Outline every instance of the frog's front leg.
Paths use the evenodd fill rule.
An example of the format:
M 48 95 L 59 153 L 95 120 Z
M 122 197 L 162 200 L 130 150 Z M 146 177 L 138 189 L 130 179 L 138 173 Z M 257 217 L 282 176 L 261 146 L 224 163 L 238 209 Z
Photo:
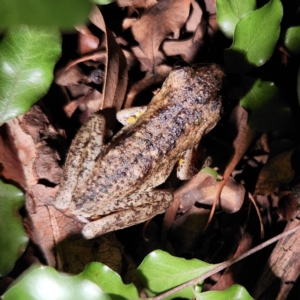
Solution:
M 182 153 L 181 157 L 178 164 L 177 171 L 177 177 L 182 180 L 187 180 L 196 175 L 201 168 L 198 164 L 199 156 L 199 152 L 197 151 L 198 145 L 197 143 L 193 148 L 188 149 Z
M 54 202 L 54 206 L 59 209 L 64 209 L 68 208 L 71 202 L 73 191 L 82 184 L 93 169 L 96 159 L 103 149 L 105 132 L 105 120 L 104 116 L 98 113 L 94 113 L 88 120 L 79 130 L 71 145 L 66 161 L 64 169 L 64 173 Z
M 153 190 L 153 191 L 136 194 L 133 194 L 126 198 L 121 201 L 131 203 L 133 204 L 125 210 L 119 211 L 103 217 L 96 221 L 91 222 L 85 225 L 82 232 L 85 238 L 90 239 L 106 233 L 134 225 L 145 221 L 150 219 L 156 215 L 164 212 L 169 206 L 173 200 L 173 192 L 166 190 Z

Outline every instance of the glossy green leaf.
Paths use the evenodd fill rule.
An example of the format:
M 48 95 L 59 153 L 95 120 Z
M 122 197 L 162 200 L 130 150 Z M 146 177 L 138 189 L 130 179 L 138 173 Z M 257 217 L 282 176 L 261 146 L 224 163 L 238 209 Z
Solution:
M 93 0 L 94 3 L 101 5 L 106 5 L 111 3 L 115 1 L 113 0 Z
M 236 25 L 243 16 L 248 13 L 256 9 L 256 0 L 246 0 L 242 1 L 238 0 L 217 0 L 216 4 L 217 12 L 217 19 L 219 26 L 221 30 L 227 38 L 233 38 Z
M 295 26 L 297 27 L 292 27 L 287 30 L 284 37 L 284 43 L 287 49 L 293 53 L 296 54 L 300 54 L 300 26 Z
M 0 28 L 4 29 L 9 28 L 12 26 L 20 25 L 24 24 L 38 26 L 52 26 L 64 28 L 71 28 L 74 26 L 87 21 L 89 13 L 92 7 L 92 2 L 88 0 L 12 0 L 1 0 L 0 19 Z
M 216 181 L 218 176 L 218 175 L 217 171 L 209 167 L 206 167 L 202 169 L 201 172 L 207 174 L 208 174 L 214 178 Z
M 280 24 L 283 13 L 282 3 L 278 0 L 269 0 L 271 1 L 258 10 L 251 12 L 242 17 L 236 26 L 234 34 L 234 40 L 231 48 L 225 51 L 225 64 L 228 72 L 246 72 L 255 67 L 258 67 L 264 64 L 271 56 L 273 54 L 274 48 L 279 37 L 280 29 Z
M 240 102 L 241 106 L 249 112 L 248 123 L 251 128 L 260 132 L 266 132 L 275 130 L 279 128 L 283 125 L 287 123 L 291 118 L 291 112 L 289 106 L 287 106 L 281 98 L 279 90 L 273 82 L 263 81 L 260 79 L 245 78 L 244 79 L 244 86 L 247 92 L 243 97 Z
M 136 276 L 150 295 L 156 295 L 160 294 L 207 272 L 217 266 L 215 265 L 211 265 L 205 262 L 195 259 L 189 260 L 172 256 L 166 252 L 160 250 L 156 250 L 147 255 L 136 271 Z M 175 293 L 170 297 L 164 299 L 171 299 L 179 297 L 191 299 L 193 296 L 193 291 L 192 287 L 188 287 L 180 291 Z
M 24 205 L 24 196 L 21 190 L 14 186 L 0 181 L 0 250 L 0 277 L 4 276 L 11 271 L 14 266 L 15 262 L 21 255 L 24 251 L 28 243 L 28 238 L 25 233 L 21 218 L 18 212 L 20 208 Z
M 51 29 L 39 29 L 26 26 L 20 26 L 20 27 L 9 30 L 1 41 L 0 48 L 0 124 L 21 114 L 26 112 L 33 104 L 46 94 L 53 79 L 53 71 L 55 64 L 58 59 L 61 52 L 61 41 L 60 34 L 57 30 Z
M 13 284 L 2 297 L 3 300 L 72 300 L 76 299 L 85 300 L 107 300 L 111 298 L 107 295 L 105 295 L 101 289 L 97 285 L 86 278 L 82 273 L 75 276 L 71 276 L 59 273 L 54 269 L 50 267 L 40 266 L 33 266 L 23 273 Z
M 102 263 L 98 263 L 94 262 L 87 265 L 82 273 L 82 277 L 86 278 L 95 283 L 107 294 L 109 295 L 111 299 L 116 300 L 129 299 L 134 300 L 139 298 L 138 292 L 134 284 L 124 284 L 121 278 L 118 274 Z
M 203 293 L 195 292 L 196 300 L 229 300 L 227 299 L 234 300 L 255 300 L 249 294 L 245 288 L 239 285 L 235 284 L 223 291 L 215 291 L 205 292 Z

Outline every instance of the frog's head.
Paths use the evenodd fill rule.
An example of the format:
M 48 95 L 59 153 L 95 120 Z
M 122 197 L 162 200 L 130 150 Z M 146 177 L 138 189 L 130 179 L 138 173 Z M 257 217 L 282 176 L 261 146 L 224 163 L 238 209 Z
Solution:
M 205 97 L 206 92 L 210 93 L 214 91 L 218 92 L 222 89 L 225 73 L 222 67 L 216 64 L 201 64 L 203 65 L 185 66 L 175 66 L 170 73 L 163 85 L 163 87 L 172 90 L 184 89 L 188 91 L 192 91 L 197 94 L 201 94 Z

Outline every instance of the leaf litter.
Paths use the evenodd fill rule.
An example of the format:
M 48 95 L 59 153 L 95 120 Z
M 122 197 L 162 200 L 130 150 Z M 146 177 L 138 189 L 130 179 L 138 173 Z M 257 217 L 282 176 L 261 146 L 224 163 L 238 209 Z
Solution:
M 164 186 L 175 190 L 173 212 L 167 211 L 163 229 L 158 225 L 163 221 L 159 217 L 145 229 L 148 242 L 143 241 L 141 225 L 127 229 L 117 235 L 111 234 L 89 241 L 83 240 L 80 233 L 82 226 L 69 215 L 65 216 L 49 205 L 56 192 L 66 150 L 66 135 L 69 141 L 73 131 L 61 125 L 61 120 L 54 120 L 54 116 L 44 99 L 23 117 L 18 117 L 18 124 L 12 120 L 7 123 L 7 132 L 20 132 L 14 136 L 15 145 L 28 141 L 22 148 L 30 162 L 14 162 L 15 157 L 22 157 L 23 153 L 18 153 L 9 158 L 5 155 L 11 145 L 1 138 L 1 160 L 4 177 L 12 180 L 28 191 L 26 208 L 30 220 L 28 230 L 32 239 L 43 252 L 44 258 L 49 265 L 71 273 L 79 273 L 88 262 L 98 260 L 103 262 L 130 280 L 130 271 L 147 253 L 161 245 L 160 236 L 164 237 L 163 243 L 167 249 L 187 258 L 195 257 L 211 262 L 218 262 L 246 251 L 254 245 L 260 233 L 259 221 L 245 191 L 252 190 L 262 211 L 262 226 L 273 226 L 277 219 L 276 211 L 281 199 L 297 198 L 289 186 L 294 181 L 294 171 L 291 162 L 294 146 L 273 156 L 272 142 L 285 134 L 268 136 L 255 132 L 247 125 L 248 115 L 239 105 L 230 107 L 217 127 L 202 143 L 212 161 L 211 167 L 224 176 L 215 181 L 211 176 L 200 173 L 182 185 L 172 176 Z M 214 1 L 206 1 L 200 4 L 193 0 L 167 0 L 157 1 L 119 0 L 108 8 L 94 9 L 90 16 L 91 25 L 76 26 L 78 34 L 73 36 L 78 46 L 64 53 L 55 73 L 55 82 L 60 88 L 63 99 L 56 107 L 61 106 L 66 116 L 84 123 L 90 115 L 99 110 L 103 110 L 111 130 L 117 131 L 115 113 L 121 109 L 149 102 L 155 89 L 160 86 L 176 62 L 183 61 L 188 64 L 210 62 L 223 63 L 219 55 L 226 45 L 218 45 L 221 49 L 213 49 L 217 55 L 212 59 L 207 53 L 212 49 L 218 32 Z M 223 289 L 238 282 L 237 278 L 250 266 L 246 261 L 244 266 L 210 277 L 214 284 L 206 285 L 207 289 Z M 286 201 L 285 205 L 281 203 L 279 214 L 282 220 L 290 218 L 296 201 Z M 110 14 L 115 11 L 120 17 L 118 21 L 111 21 Z M 18 170 L 24 177 L 9 172 L 13 169 Z M 229 96 L 235 90 L 229 86 Z M 212 223 L 205 232 L 207 224 L 211 219 Z M 28 121 L 39 119 L 40 123 Z

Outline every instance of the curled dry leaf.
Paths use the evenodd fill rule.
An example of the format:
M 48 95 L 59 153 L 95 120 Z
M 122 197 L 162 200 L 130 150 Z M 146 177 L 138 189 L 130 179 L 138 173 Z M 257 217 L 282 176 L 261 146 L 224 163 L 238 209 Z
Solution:
M 146 10 L 147 9 L 151 7 L 157 3 L 157 1 L 155 0 L 116 0 L 117 5 L 121 7 L 132 6 L 135 8 L 142 8 Z
M 17 149 L 15 143 L 13 142 L 15 133 L 12 132 L 8 129 L 6 124 L 3 124 L 0 128 L 0 155 L 1 175 L 6 179 L 15 183 L 24 190 L 26 186 L 26 183 L 21 163 L 22 163 L 17 154 L 20 150 Z M 23 155 L 27 158 L 31 156 L 31 150 L 28 154 L 25 147 Z
M 175 41 L 167 40 L 163 42 L 162 49 L 167 56 L 171 56 L 180 55 L 181 58 L 185 61 L 191 64 L 194 60 L 196 55 L 203 44 L 203 37 L 206 29 L 206 25 L 204 21 L 202 21 L 198 26 L 192 37 L 188 39 Z
M 77 31 L 79 32 L 78 41 L 78 49 L 80 54 L 82 55 L 90 53 L 96 50 L 97 50 L 98 46 L 99 46 L 100 42 L 99 38 L 92 34 L 88 27 L 84 25 L 80 25 L 82 26 L 76 26 Z
M 113 34 L 106 26 L 100 11 L 96 6 L 90 17 L 91 22 L 105 33 L 105 39 L 99 44 L 100 39 L 92 34 L 87 27 L 83 26 L 78 27 L 79 33 L 79 51 L 83 56 L 71 62 L 65 67 L 57 72 L 55 81 L 56 83 L 67 87 L 73 99 L 66 106 L 66 110 L 70 116 L 80 104 L 84 110 L 84 116 L 80 119 L 84 120 L 90 115 L 96 111 L 108 108 L 118 111 L 122 106 L 127 86 L 127 72 L 126 59 L 122 51 L 116 42 Z M 79 62 L 85 64 L 89 72 L 83 70 L 78 66 Z M 112 126 L 112 123 L 107 126 Z
M 105 78 L 103 90 L 103 100 L 98 109 L 111 108 L 115 108 L 118 112 L 122 106 L 125 94 L 127 87 L 127 83 L 128 79 L 127 72 L 126 60 L 124 55 L 122 51 L 116 42 L 114 36 L 110 30 L 106 26 L 104 20 L 100 11 L 97 7 L 95 7 L 90 17 L 91 22 L 102 30 L 106 33 L 106 49 L 107 57 L 105 71 Z
M 174 38 L 178 38 L 180 34 L 180 30 L 185 23 L 189 15 L 190 5 L 190 0 L 162 0 L 153 6 L 143 15 L 141 19 L 134 23 L 132 27 L 132 32 L 134 37 L 139 44 L 139 46 L 149 60 L 152 67 L 150 71 L 154 72 L 154 67 L 157 65 L 155 60 L 158 55 L 159 48 L 163 40 L 172 34 Z
M 198 3 L 194 0 L 191 1 L 192 8 L 191 13 L 185 25 L 185 28 L 187 32 L 194 32 L 198 26 L 200 21 L 202 18 L 202 10 Z
M 148 71 L 150 70 L 152 70 L 152 62 L 146 56 L 144 52 L 137 46 L 133 46 L 131 49 L 132 52 L 136 58 L 140 63 L 140 70 L 143 72 L 147 72 L 147 70 L 149 74 L 149 76 L 151 76 L 155 75 L 155 72 L 157 67 L 155 67 L 154 74 L 151 72 Z M 164 60 L 165 62 L 165 57 L 163 53 L 160 50 L 157 54 L 155 62 L 156 66 L 159 66 Z
M 216 14 L 216 0 L 204 0 L 205 4 L 206 10 L 210 15 L 215 14 Z
M 276 189 L 285 188 L 293 178 L 295 172 L 294 171 L 291 164 L 291 157 L 294 150 L 290 150 L 279 154 L 269 159 L 268 161 L 261 171 L 258 179 L 256 185 L 254 195 L 271 195 Z
M 186 212 L 193 204 L 198 203 L 208 205 L 212 205 L 214 200 L 215 194 L 221 182 L 217 182 L 214 178 L 207 174 L 200 172 L 181 187 L 175 191 L 174 196 L 175 199 L 179 199 L 181 204 L 181 212 Z M 220 199 L 220 208 L 228 213 L 233 213 L 238 211 L 241 207 L 244 201 L 245 191 L 244 186 L 237 183 L 234 179 L 230 177 L 222 191 Z

